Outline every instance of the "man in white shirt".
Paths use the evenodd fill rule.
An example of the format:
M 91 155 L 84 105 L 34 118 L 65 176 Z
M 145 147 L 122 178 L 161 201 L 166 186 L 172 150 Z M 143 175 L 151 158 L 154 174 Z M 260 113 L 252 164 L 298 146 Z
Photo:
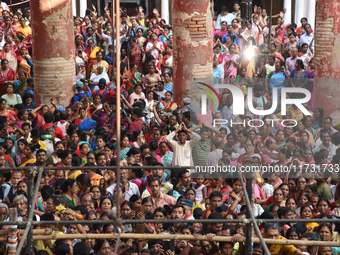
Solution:
M 233 97 L 232 95 L 228 95 L 226 98 L 226 105 L 222 108 L 221 112 L 222 118 L 223 119 L 227 121 L 227 127 L 230 127 L 233 121 L 236 117 L 237 116 L 233 114 Z
M 222 157 L 224 145 L 224 139 L 219 136 L 220 137 L 216 137 L 213 142 L 216 149 L 208 154 L 207 162 L 207 166 L 218 166 L 219 159 L 220 160 L 223 156 Z
M 125 187 L 125 200 L 129 201 L 130 197 L 135 194 L 140 195 L 140 192 L 138 186 L 134 183 L 130 182 L 127 180 L 128 174 L 126 169 L 121 169 L 120 172 L 120 180 L 121 184 Z M 112 195 L 114 195 L 115 188 L 116 186 L 116 182 L 106 189 Z
M 106 51 L 105 55 L 106 55 L 110 52 L 108 51 L 109 47 L 108 46 L 112 44 L 112 37 L 110 32 L 107 36 L 107 34 L 103 33 L 102 29 L 102 25 L 103 24 L 99 23 L 98 32 L 106 43 L 107 43 Z M 123 42 L 127 41 L 130 33 L 131 27 L 129 23 L 128 25 L 128 29 L 126 33 L 121 36 L 120 37 L 120 45 L 119 49 L 120 49 L 123 43 Z M 115 39 L 114 46 L 114 50 L 116 53 L 116 41 Z M 116 37 L 116 34 L 115 35 Z
M 234 15 L 230 13 L 228 15 L 227 9 L 224 5 L 223 7 L 222 5 L 221 14 L 219 14 L 216 21 L 215 28 L 216 30 L 220 30 L 221 29 L 221 25 L 222 21 L 226 21 L 227 23 L 227 25 L 231 25 L 233 18 L 234 20 Z
M 328 151 L 328 155 L 327 160 L 329 164 L 332 160 L 334 155 L 336 155 L 336 151 L 338 147 L 331 143 L 331 139 L 332 133 L 330 129 L 328 128 L 326 128 L 322 130 L 320 136 L 322 143 L 321 145 L 314 148 L 313 150 L 313 154 L 320 151 L 321 149 L 325 149 Z
M 300 43 L 301 45 L 305 43 L 308 44 L 308 53 L 312 53 L 309 48 L 309 46 L 313 39 L 313 44 L 312 45 L 312 47 L 314 52 L 314 42 L 313 37 L 314 39 L 314 36 L 312 32 L 311 31 L 311 26 L 310 24 L 306 24 L 305 27 L 306 34 L 302 35 L 300 39 Z
M 177 129 L 177 130 L 169 134 L 166 138 L 166 139 L 168 143 L 173 149 L 173 156 L 172 165 L 175 166 L 193 166 L 192 153 L 192 148 L 200 141 L 201 137 L 193 131 L 197 129 L 202 127 L 202 125 L 199 125 L 194 127 L 190 129 L 187 129 L 187 128 L 183 122 L 182 122 Z M 173 139 L 178 132 L 178 142 L 174 140 Z M 187 141 L 188 135 L 189 133 L 193 140 L 189 141 Z

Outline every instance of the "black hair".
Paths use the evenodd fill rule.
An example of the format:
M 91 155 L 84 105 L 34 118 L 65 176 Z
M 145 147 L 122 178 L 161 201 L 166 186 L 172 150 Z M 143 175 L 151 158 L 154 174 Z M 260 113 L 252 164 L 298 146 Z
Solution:
M 65 193 L 68 191 L 69 187 L 72 187 L 76 181 L 77 180 L 71 179 L 67 179 L 64 183 L 62 187 L 61 186 L 61 190 Z
M 193 212 L 193 217 L 196 219 L 203 219 L 204 213 L 202 209 L 200 208 L 195 208 Z

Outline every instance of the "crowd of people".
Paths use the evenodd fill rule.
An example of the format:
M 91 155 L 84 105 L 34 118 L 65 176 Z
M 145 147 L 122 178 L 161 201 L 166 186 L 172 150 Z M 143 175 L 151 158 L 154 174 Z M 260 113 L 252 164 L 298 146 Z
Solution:
M 275 113 L 268 116 L 253 115 L 246 106 L 246 114 L 234 116 L 233 111 L 233 98 L 229 90 L 218 90 L 223 105 L 209 106 L 206 115 L 192 107 L 190 98 L 183 98 L 181 104 L 174 103 L 173 92 L 179 84 L 173 84 L 173 36 L 170 20 L 164 20 L 156 8 L 147 15 L 142 5 L 128 11 L 121 3 L 120 32 L 113 30 L 110 10 L 107 5 L 103 10 L 87 9 L 85 16 L 74 17 L 76 92 L 69 105 L 61 106 L 56 95 L 49 105 L 36 105 L 34 101 L 34 66 L 32 58 L 32 39 L 30 8 L 11 13 L 5 3 L 0 0 L 0 51 L 1 62 L 0 77 L 0 166 L 9 170 L 0 172 L 0 221 L 9 221 L 9 207 L 17 208 L 19 221 L 28 220 L 27 173 L 15 167 L 61 167 L 57 170 L 44 170 L 40 184 L 34 187 L 39 190 L 34 210 L 34 219 L 42 223 L 35 228 L 52 228 L 55 234 L 116 233 L 115 224 L 109 219 L 110 209 L 119 206 L 122 219 L 139 220 L 134 224 L 123 224 L 122 233 L 206 235 L 210 241 L 126 239 L 119 243 L 119 254 L 185 255 L 204 254 L 245 254 L 245 244 L 239 240 L 246 235 L 245 223 L 220 223 L 221 219 L 246 219 L 245 198 L 241 183 L 246 181 L 229 172 L 214 176 L 204 173 L 194 173 L 193 169 L 176 169 L 176 166 L 269 166 L 307 167 L 314 170 L 326 165 L 333 171 L 317 171 L 275 172 L 265 175 L 258 171 L 252 183 L 253 191 L 254 215 L 261 219 L 311 219 L 306 223 L 269 223 L 259 225 L 264 238 L 340 242 L 340 223 L 316 223 L 314 219 L 333 219 L 339 216 L 340 184 L 338 175 L 340 159 L 340 127 L 320 108 L 313 108 L 313 99 L 304 105 L 311 114 L 307 116 L 293 104 L 288 107 L 285 116 L 278 107 Z M 271 17 L 259 6 L 254 6 L 254 12 L 249 20 L 242 20 L 239 2 L 235 1 L 232 11 L 223 6 L 213 17 L 213 84 L 232 84 L 241 89 L 246 97 L 252 96 L 254 109 L 266 110 L 271 108 L 273 99 L 272 88 L 299 87 L 307 89 L 313 94 L 314 62 L 314 44 L 313 25 L 303 17 L 300 24 L 284 24 L 284 11 Z M 116 239 L 75 239 L 71 240 L 35 240 L 34 251 L 36 255 L 92 254 L 105 255 L 114 254 Z M 268 245 L 271 254 L 340 254 L 336 246 Z M 114 55 L 117 49 L 121 52 L 119 77 L 122 83 L 120 99 L 116 97 L 116 80 Z M 215 219 L 216 223 L 167 223 L 166 219 L 186 220 L 201 219 Z M 135 166 L 129 170 L 123 169 L 118 173 L 106 167 L 115 165 L 118 156 L 122 166 Z M 49 225 L 43 221 L 78 220 L 79 224 Z M 116 100 L 121 102 L 121 127 L 116 127 Z M 232 242 L 214 242 L 213 236 L 232 236 Z M 263 248 L 258 244 L 253 244 L 252 255 L 264 254 Z M 161 219 L 165 223 L 143 224 L 144 219 Z M 119 48 L 112 40 L 112 32 L 121 37 Z M 7 245 L 0 241 L 0 254 L 7 254 Z M 87 166 L 85 170 L 64 169 L 72 166 Z M 295 121 L 296 126 L 281 124 L 282 120 Z M 263 122 L 263 126 L 253 127 L 250 121 Z M 119 192 L 117 192 L 116 174 L 120 174 Z M 82 224 L 82 219 L 93 220 L 93 224 Z M 121 130 L 121 140 L 117 142 L 117 129 Z M 248 95 L 248 87 L 253 87 L 254 95 Z M 95 220 L 107 220 L 108 224 L 98 224 Z M 300 94 L 292 93 L 288 97 L 301 98 Z M 159 166 L 159 169 L 147 169 L 143 166 Z M 229 122 L 215 124 L 222 119 Z M 120 141 L 120 150 L 115 149 Z M 6 224 L 0 229 L 9 229 Z

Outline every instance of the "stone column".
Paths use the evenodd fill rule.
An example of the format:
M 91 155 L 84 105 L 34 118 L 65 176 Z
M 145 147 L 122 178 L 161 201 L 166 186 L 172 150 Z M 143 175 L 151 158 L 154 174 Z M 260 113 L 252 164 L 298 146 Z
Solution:
M 87 8 L 87 1 L 83 0 L 80 0 L 80 17 L 85 17 L 85 13 Z
M 316 1 L 314 0 L 308 0 L 307 11 L 307 16 L 309 25 L 310 24 L 314 31 L 315 27 L 315 18 L 316 12 L 315 14 Z
M 33 33 L 33 55 L 35 79 L 36 101 L 37 105 L 44 103 L 50 105 L 50 101 L 52 97 L 58 97 L 61 105 L 65 106 L 69 105 L 74 94 L 75 77 L 74 44 L 73 18 L 72 15 L 72 2 L 68 0 L 36 0 L 31 2 L 31 6 L 32 18 L 31 25 Z
M 209 0 L 172 0 L 172 16 L 174 41 L 173 50 L 173 59 L 174 57 L 173 70 L 174 100 L 177 104 L 181 103 L 182 97 L 190 97 L 190 81 L 194 78 L 212 78 L 213 73 L 212 66 L 212 60 L 213 56 L 212 51 L 212 15 Z
M 167 24 L 171 24 L 170 20 L 169 19 L 169 0 L 161 0 L 161 17 L 165 19 Z
M 286 12 L 284 16 L 284 24 L 288 24 L 291 23 L 291 18 L 292 14 L 291 9 L 292 11 L 292 0 L 284 0 L 284 7 L 282 8 L 286 9 Z
M 77 16 L 77 7 L 76 0 L 72 0 L 72 10 L 73 16 Z
M 333 119 L 333 124 L 336 125 L 340 120 L 340 102 L 339 98 L 340 92 L 340 26 L 339 28 L 340 20 L 340 0 L 316 0 L 316 6 L 315 51 L 315 60 L 318 64 L 315 64 L 316 72 L 315 70 L 314 89 L 314 108 L 319 107 L 323 109 L 325 113 L 324 112 L 325 117 L 330 115 Z
M 306 8 L 307 4 L 305 0 L 298 0 L 296 1 L 295 2 L 295 22 L 299 28 L 300 24 L 301 26 L 300 19 L 306 16 Z

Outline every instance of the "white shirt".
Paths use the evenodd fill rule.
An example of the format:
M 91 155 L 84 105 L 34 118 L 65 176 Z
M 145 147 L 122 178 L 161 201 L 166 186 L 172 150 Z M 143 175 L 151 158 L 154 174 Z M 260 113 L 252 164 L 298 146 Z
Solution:
M 266 197 L 267 198 L 268 198 L 273 195 L 274 189 L 272 185 L 267 183 L 265 183 L 262 187 L 262 189 Z
M 125 190 L 125 200 L 129 201 L 129 200 L 131 196 L 136 194 L 140 196 L 139 188 L 138 187 L 135 183 L 129 182 L 129 189 L 127 190 Z M 116 183 L 113 184 L 107 188 L 107 191 L 112 195 L 114 195 L 114 191 L 116 186 Z
M 173 151 L 173 156 L 172 165 L 175 166 L 193 166 L 192 153 L 192 149 L 201 139 L 201 137 L 197 134 L 195 132 L 191 132 L 190 134 L 194 140 L 188 141 L 183 145 L 172 139 L 176 136 L 176 132 L 171 132 L 166 138 L 168 144 L 172 147 Z
M 102 32 L 101 38 L 102 36 L 103 40 L 107 42 L 106 53 L 105 55 L 109 53 L 108 49 L 109 49 L 108 45 L 112 45 L 112 37 L 107 35 L 103 33 Z M 127 41 L 127 38 L 125 34 L 121 36 L 120 37 L 120 46 L 119 50 L 120 49 L 123 43 L 123 42 Z M 114 43 L 114 49 L 116 53 L 116 39 Z
M 230 13 L 224 16 L 221 14 L 218 15 L 216 22 L 215 29 L 221 29 L 221 23 L 224 21 L 228 22 L 227 23 L 227 25 L 231 25 L 232 23 L 233 18 L 234 20 L 234 15 Z
M 104 78 L 106 80 L 106 84 L 107 84 L 111 81 L 110 80 L 107 73 L 106 72 L 102 72 L 104 73 L 97 75 L 96 73 L 92 73 L 91 77 L 90 78 L 91 81 L 93 81 L 93 83 L 98 83 L 100 79 Z
M 329 163 L 333 160 L 333 156 L 336 155 L 336 151 L 338 148 L 338 147 L 331 143 L 329 143 L 329 148 L 326 148 L 323 143 L 321 145 L 314 148 L 312 152 L 314 153 L 312 154 L 314 154 L 322 149 L 326 149 L 328 151 L 328 155 L 327 160 Z
M 237 153 L 239 153 L 241 155 L 246 153 L 245 147 L 241 148 L 240 147 L 241 144 L 237 144 L 237 150 L 236 148 Z
M 9 10 L 8 5 L 4 2 L 2 0 L 0 5 L 3 9 L 4 10 Z
M 218 166 L 218 162 L 223 156 L 222 157 L 223 151 L 222 149 L 215 149 L 215 150 L 209 153 L 208 155 L 207 162 L 207 166 Z
M 44 141 L 46 145 L 47 149 L 46 153 L 46 157 L 48 158 L 54 153 L 54 149 L 53 142 L 49 139 L 45 139 Z M 55 138 L 55 143 L 60 142 L 58 141 L 62 141 L 58 138 Z
M 310 42 L 311 42 L 313 38 L 313 34 L 312 32 L 309 36 L 306 34 L 302 35 L 300 39 L 300 44 L 302 45 L 303 43 L 307 43 L 308 45 L 308 53 L 312 53 L 309 48 Z M 314 40 L 312 46 L 314 52 Z

